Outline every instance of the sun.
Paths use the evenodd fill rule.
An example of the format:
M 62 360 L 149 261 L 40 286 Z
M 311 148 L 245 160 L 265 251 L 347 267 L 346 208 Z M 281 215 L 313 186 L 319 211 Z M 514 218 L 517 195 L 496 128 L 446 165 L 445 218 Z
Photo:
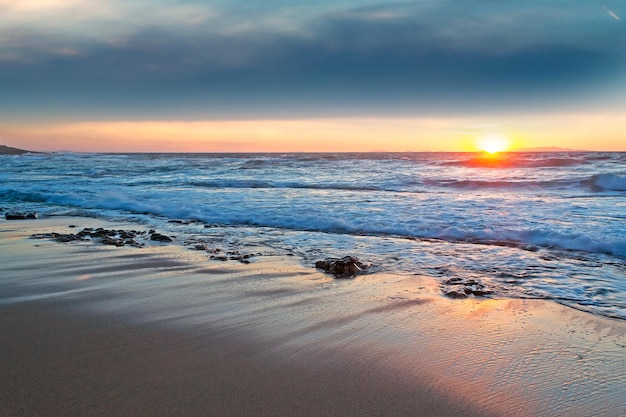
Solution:
M 494 134 L 490 135 L 484 136 L 478 140 L 477 145 L 479 149 L 484 151 L 490 154 L 494 154 L 500 152 L 506 151 L 510 145 L 510 140 L 506 137 L 499 135 Z

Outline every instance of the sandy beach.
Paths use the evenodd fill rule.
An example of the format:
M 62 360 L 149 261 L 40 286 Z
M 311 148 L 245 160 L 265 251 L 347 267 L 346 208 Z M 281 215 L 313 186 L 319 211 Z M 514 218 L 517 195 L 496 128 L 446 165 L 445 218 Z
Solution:
M 337 280 L 288 256 L 262 256 L 249 263 L 210 261 L 207 253 L 172 244 L 152 244 L 143 248 L 106 246 L 89 242 L 60 243 L 29 238 L 33 233 L 72 232 L 68 227 L 140 228 L 136 225 L 117 225 L 84 218 L 59 218 L 0 223 L 0 416 L 620 416 L 626 414 L 626 322 L 585 313 L 553 302 L 534 300 L 474 298 L 456 301 L 441 296 L 438 283 L 428 278 L 377 273 L 349 280 Z

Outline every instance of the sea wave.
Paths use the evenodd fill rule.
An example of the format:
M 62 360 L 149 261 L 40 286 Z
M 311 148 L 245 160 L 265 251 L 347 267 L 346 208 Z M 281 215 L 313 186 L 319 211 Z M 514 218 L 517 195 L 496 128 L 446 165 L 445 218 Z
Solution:
M 557 188 L 570 187 L 580 183 L 580 179 L 565 179 L 557 180 L 535 181 L 530 181 L 488 180 L 470 180 L 466 179 L 462 180 L 453 179 L 443 180 L 433 180 L 427 179 L 423 181 L 424 185 L 432 187 L 437 187 L 461 189 L 512 189 L 528 188 L 537 189 L 541 189 L 559 187 Z
M 621 172 L 619 173 L 612 173 L 598 174 L 585 178 L 577 177 L 563 178 L 548 180 L 529 180 L 531 181 L 500 179 L 496 180 L 482 179 L 425 179 L 422 181 L 425 186 L 446 188 L 463 189 L 512 189 L 516 190 L 523 189 L 530 189 L 534 190 L 555 188 L 562 189 L 584 189 L 596 192 L 609 191 L 626 191 L 626 173 Z
M 224 210 L 209 204 L 201 205 L 187 205 L 161 198 L 157 200 L 147 195 L 140 198 L 120 193 L 108 192 L 87 198 L 83 198 L 65 194 L 4 190 L 0 195 L 5 200 L 54 204 L 76 209 L 107 210 L 134 215 L 141 214 L 176 219 L 194 220 L 211 224 L 216 223 L 234 226 L 248 226 L 267 227 L 300 231 L 308 231 L 365 236 L 386 236 L 413 239 L 435 239 L 447 241 L 513 247 L 532 250 L 536 247 L 553 248 L 611 255 L 626 258 L 626 238 L 607 238 L 600 240 L 583 234 L 558 232 L 554 230 L 533 228 L 515 229 L 488 227 L 477 228 L 466 225 L 442 226 L 438 224 L 426 222 L 418 226 L 400 221 L 394 223 L 391 218 L 363 221 L 358 218 L 349 217 L 329 216 L 324 212 L 266 209 L 254 210 L 244 207 L 233 207 L 229 210 Z
M 594 191 L 601 191 L 605 190 L 612 191 L 626 191 L 626 172 L 619 173 L 610 173 L 595 175 L 590 178 L 586 183 L 591 186 Z
M 292 182 L 253 180 L 240 179 L 240 180 L 225 179 L 223 180 L 214 180 L 192 181 L 188 185 L 204 188 L 233 188 L 237 189 L 254 188 L 288 188 L 301 189 L 324 190 L 368 191 L 395 191 L 388 188 L 372 185 L 358 185 L 339 183 L 314 183 Z
M 12 189 L 7 189 L 3 190 L 0 190 L 0 199 L 6 202 L 24 202 L 39 203 L 52 202 L 53 195 L 36 192 L 25 192 L 19 191 Z

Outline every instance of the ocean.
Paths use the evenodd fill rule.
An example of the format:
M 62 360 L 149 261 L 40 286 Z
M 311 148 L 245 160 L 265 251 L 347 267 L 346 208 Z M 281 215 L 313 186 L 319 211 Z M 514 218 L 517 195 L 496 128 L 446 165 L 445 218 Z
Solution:
M 443 283 L 453 279 L 473 280 L 492 292 L 488 297 L 549 299 L 594 314 L 626 319 L 626 153 L 509 153 L 492 156 L 469 153 L 128 154 L 84 154 L 62 153 L 0 156 L 0 207 L 5 211 L 35 211 L 40 216 L 78 216 L 139 223 L 176 237 L 174 244 L 193 246 L 200 243 L 216 250 L 267 255 L 292 255 L 311 268 L 318 259 L 352 255 L 372 264 L 369 273 L 383 272 L 433 277 Z

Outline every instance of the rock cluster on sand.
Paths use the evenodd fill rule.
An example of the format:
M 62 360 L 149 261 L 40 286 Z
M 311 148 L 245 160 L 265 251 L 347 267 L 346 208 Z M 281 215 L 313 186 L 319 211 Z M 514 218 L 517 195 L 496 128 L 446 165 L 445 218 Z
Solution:
M 342 258 L 328 258 L 316 262 L 315 267 L 335 276 L 335 278 L 352 278 L 364 272 L 370 265 L 361 262 L 358 258 L 351 256 L 346 256 Z
M 493 294 L 493 291 L 487 289 L 485 285 L 473 279 L 465 279 L 458 277 L 445 280 L 442 285 L 443 286 L 442 290 L 443 294 L 451 298 L 466 298 L 470 295 L 479 296 L 484 296 Z
M 238 251 L 229 251 L 225 252 L 221 249 L 217 248 L 212 249 L 208 247 L 203 243 L 195 244 L 194 249 L 198 250 L 202 250 L 210 253 L 209 259 L 219 261 L 224 261 L 235 260 L 245 264 L 249 264 L 251 262 L 250 259 L 255 256 L 261 256 L 261 253 L 253 254 L 243 254 Z
M 156 233 L 153 229 L 148 232 L 144 231 L 128 230 L 109 230 L 102 228 L 93 229 L 91 228 L 85 228 L 76 234 L 71 233 L 67 234 L 53 232 L 52 233 L 37 234 L 30 236 L 35 239 L 50 239 L 64 243 L 76 241 L 87 241 L 89 240 L 99 242 L 106 245 L 110 245 L 118 247 L 128 245 L 136 247 L 142 247 L 146 244 L 137 241 L 137 237 L 145 239 L 149 236 L 150 240 L 162 242 L 169 242 L 173 241 L 170 237 Z
M 6 212 L 5 215 L 5 219 L 8 220 L 20 220 L 37 219 L 37 214 L 34 212 Z

